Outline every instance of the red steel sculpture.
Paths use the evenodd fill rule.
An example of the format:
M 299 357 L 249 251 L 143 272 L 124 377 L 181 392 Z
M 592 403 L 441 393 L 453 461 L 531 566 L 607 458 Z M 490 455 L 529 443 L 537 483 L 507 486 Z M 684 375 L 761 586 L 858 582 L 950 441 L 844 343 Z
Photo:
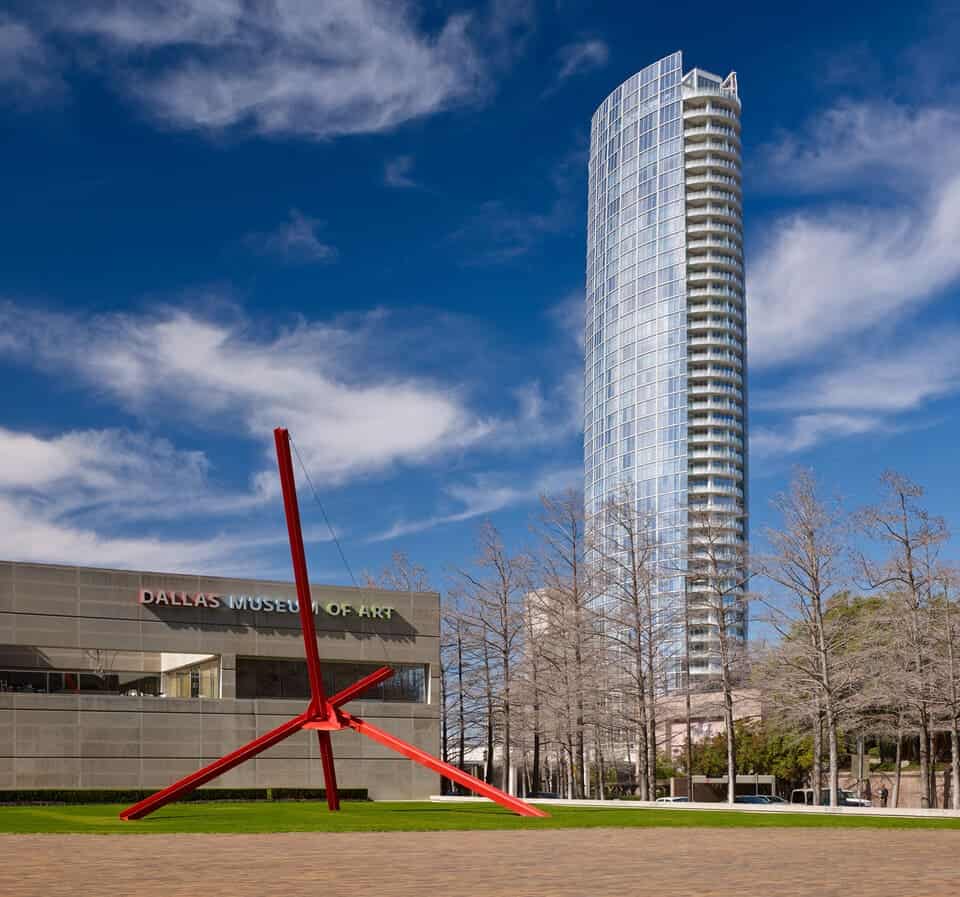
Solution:
M 125 820 L 139 819 L 178 799 L 301 730 L 316 730 L 318 738 L 328 806 L 332 812 L 340 809 L 331 734 L 348 727 L 480 795 L 488 798 L 521 816 L 546 817 L 547 813 L 480 780 L 342 709 L 343 705 L 360 696 L 368 689 L 391 677 L 395 672 L 387 665 L 328 698 L 324 691 L 290 447 L 289 434 L 285 428 L 277 428 L 274 432 L 310 685 L 311 699 L 305 711 L 246 745 L 124 810 L 119 817 Z

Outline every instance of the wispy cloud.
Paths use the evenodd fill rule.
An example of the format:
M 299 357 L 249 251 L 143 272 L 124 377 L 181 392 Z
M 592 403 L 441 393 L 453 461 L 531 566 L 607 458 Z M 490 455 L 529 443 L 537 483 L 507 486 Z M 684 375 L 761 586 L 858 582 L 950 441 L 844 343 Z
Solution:
M 835 106 L 819 111 L 799 134 L 786 133 L 760 149 L 759 187 L 779 192 L 790 191 L 802 194 L 848 192 L 881 184 L 885 194 L 914 187 L 928 188 L 933 177 L 955 174 L 960 163 L 960 148 L 955 141 L 960 129 L 960 110 L 941 106 L 906 107 L 892 102 L 869 100 L 841 100 Z
M 760 457 L 805 451 L 829 440 L 872 433 L 899 432 L 928 424 L 916 415 L 931 403 L 960 391 L 960 334 L 954 326 L 922 332 L 915 338 L 876 347 L 873 352 L 853 355 L 825 368 L 798 375 L 777 387 L 757 390 L 750 399 L 753 411 L 783 414 L 780 422 L 753 428 L 750 448 Z
M 27 24 L 0 13 L 0 91 L 4 95 L 1 101 L 16 102 L 26 98 L 34 98 L 59 91 L 63 86 L 54 62 L 54 54 L 39 35 Z
M 823 441 L 875 432 L 883 426 L 883 420 L 875 416 L 837 413 L 815 413 L 795 416 L 782 427 L 755 427 L 750 438 L 750 450 L 758 459 L 796 453 L 811 449 Z
M 273 427 L 282 422 L 295 433 L 311 472 L 327 481 L 341 481 L 363 473 L 382 471 L 397 463 L 416 463 L 476 442 L 491 432 L 493 424 L 474 415 L 451 387 L 408 376 L 390 375 L 366 360 L 373 358 L 370 329 L 378 324 L 376 315 L 347 327 L 304 323 L 267 336 L 242 323 L 204 319 L 183 310 L 142 316 L 120 315 L 81 319 L 0 305 L 0 328 L 15 336 L 14 356 L 50 369 L 69 371 L 136 412 L 153 408 L 207 426 L 239 424 L 250 437 L 268 444 Z
M 956 110 L 936 108 L 910 110 L 884 105 L 845 103 L 822 115 L 799 137 L 786 138 L 767 152 L 769 176 L 781 179 L 790 189 L 827 195 L 840 190 L 844 195 L 764 225 L 767 236 L 748 266 L 751 362 L 763 368 L 810 359 L 816 351 L 889 324 L 924 306 L 960 280 L 960 151 L 960 115 Z
M 323 139 L 342 135 L 383 132 L 451 107 L 483 99 L 490 89 L 491 69 L 511 55 L 508 47 L 523 39 L 526 4 L 516 4 L 524 14 L 498 2 L 473 15 L 455 14 L 428 31 L 412 4 L 373 0 L 262 3 L 245 0 L 89 0 L 80 8 L 64 1 L 46 8 L 46 26 L 89 43 L 87 50 L 102 53 L 114 66 L 123 88 L 159 119 L 174 127 L 216 132 L 237 128 L 256 133 L 298 135 Z
M 567 233 L 577 225 L 578 203 L 586 177 L 588 152 L 583 141 L 579 140 L 574 147 L 560 156 L 546 169 L 540 185 L 532 184 L 528 193 L 534 199 L 522 206 L 514 200 L 491 199 L 484 202 L 449 236 L 451 240 L 468 248 L 464 263 L 470 265 L 502 264 L 525 257 L 537 250 L 551 236 Z
M 545 238 L 566 231 L 574 221 L 574 207 L 567 198 L 561 196 L 553 200 L 545 210 L 522 210 L 515 208 L 500 200 L 488 200 L 451 235 L 451 239 L 467 244 L 479 245 L 480 249 L 469 253 L 465 263 L 472 265 L 498 264 L 512 261 L 527 255 L 540 246 Z
M 583 291 L 577 290 L 549 310 L 548 315 L 558 327 L 572 339 L 582 353 L 584 348 L 585 332 L 585 301 Z
M 462 522 L 495 513 L 511 506 L 533 501 L 543 494 L 555 494 L 565 489 L 582 485 L 583 471 L 581 466 L 544 471 L 534 477 L 532 481 L 522 484 L 507 481 L 502 475 L 483 474 L 475 476 L 470 482 L 450 485 L 445 490 L 448 499 L 456 506 L 456 510 L 414 520 L 399 520 L 385 531 L 370 537 L 369 542 L 388 541 L 438 527 Z
M 609 48 L 604 41 L 597 39 L 591 39 L 565 45 L 557 52 L 559 67 L 553 88 L 557 87 L 571 78 L 602 67 L 606 65 L 609 59 Z
M 226 537 L 187 539 L 172 539 L 154 536 L 111 536 L 91 527 L 80 526 L 54 519 L 34 504 L 19 502 L 0 496 L 0 549 L 5 558 L 22 561 L 69 563 L 130 569 L 143 569 L 170 572 L 194 572 L 221 573 L 237 576 L 246 572 L 253 573 L 248 544 Z
M 384 183 L 388 186 L 396 188 L 412 188 L 419 185 L 411 176 L 415 158 L 409 155 L 402 155 L 387 161 L 384 167 Z
M 282 541 L 280 535 L 270 535 L 248 529 L 189 539 L 128 533 L 132 530 L 155 530 L 172 519 L 190 524 L 263 506 L 269 497 L 254 486 L 246 493 L 234 493 L 210 484 L 208 459 L 202 452 L 177 450 L 166 440 L 120 430 L 76 430 L 48 436 L 0 428 L 0 555 L 6 558 L 170 570 L 227 570 L 248 569 L 252 550 Z
M 321 240 L 318 232 L 324 224 L 320 219 L 308 217 L 295 208 L 289 212 L 289 220 L 284 223 L 273 231 L 249 234 L 246 238 L 246 243 L 259 252 L 276 256 L 290 262 L 304 262 L 308 263 L 329 262 L 335 260 L 338 254 L 336 247 Z
M 854 356 L 832 367 L 796 378 L 775 389 L 759 390 L 752 395 L 752 405 L 757 410 L 858 410 L 889 414 L 915 410 L 929 402 L 960 390 L 960 331 L 953 327 L 941 327 L 910 341 L 902 340 L 866 355 Z

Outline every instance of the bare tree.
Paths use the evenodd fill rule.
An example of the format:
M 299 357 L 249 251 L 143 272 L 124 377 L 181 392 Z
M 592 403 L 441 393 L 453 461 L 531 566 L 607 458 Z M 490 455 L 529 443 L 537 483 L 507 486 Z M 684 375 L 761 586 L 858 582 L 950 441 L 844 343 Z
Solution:
M 864 509 L 858 517 L 864 531 L 888 547 L 888 555 L 884 562 L 877 564 L 863 555 L 858 560 L 869 587 L 886 590 L 889 598 L 888 609 L 893 614 L 893 627 L 886 632 L 891 637 L 890 652 L 899 662 L 895 664 L 889 681 L 899 688 L 901 702 L 910 709 L 916 723 L 919 745 L 922 808 L 931 806 L 935 792 L 932 787 L 931 767 L 932 701 L 931 684 L 930 605 L 933 583 L 936 576 L 936 551 L 948 536 L 943 520 L 932 516 L 918 503 L 924 494 L 922 487 L 892 470 L 882 475 L 884 495 L 880 504 Z
M 611 650 L 613 665 L 621 671 L 622 689 L 629 699 L 623 703 L 624 722 L 636 732 L 638 749 L 635 764 L 635 772 L 643 801 L 656 796 L 657 729 L 655 681 L 658 667 L 662 662 L 658 655 L 665 634 L 665 617 L 655 610 L 655 591 L 657 584 L 657 546 L 655 520 L 639 515 L 629 494 L 614 495 L 604 507 L 591 539 L 591 551 L 599 567 L 604 637 Z
M 384 568 L 376 578 L 366 571 L 364 577 L 367 586 L 373 588 L 380 588 L 401 591 L 423 592 L 431 590 L 428 573 L 425 568 L 411 561 L 406 553 L 397 551 L 392 554 L 391 565 Z
M 938 714 L 948 730 L 951 748 L 950 789 L 950 803 L 953 810 L 960 810 L 960 610 L 958 606 L 958 587 L 960 576 L 955 570 L 942 568 L 937 578 L 937 590 L 932 609 L 936 623 L 933 640 L 934 698 L 938 707 Z
M 488 522 L 480 527 L 478 538 L 479 555 L 476 561 L 476 571 L 459 570 L 464 600 L 463 616 L 479 638 L 487 703 L 487 737 L 488 771 L 494 766 L 494 716 L 499 717 L 502 733 L 502 788 L 507 792 L 510 788 L 513 737 L 512 724 L 513 699 L 516 688 L 516 665 L 522 645 L 525 609 L 525 596 L 531 591 L 530 562 L 526 555 L 509 556 L 497 529 Z
M 714 658 L 718 663 L 719 682 L 723 698 L 728 784 L 727 802 L 734 803 L 736 780 L 736 746 L 734 722 L 734 687 L 742 676 L 744 659 L 743 640 L 745 633 L 746 600 L 745 587 L 747 581 L 745 547 L 740 535 L 741 517 L 728 513 L 697 511 L 689 514 L 688 529 L 687 587 L 689 591 L 691 625 L 699 624 L 709 629 L 714 636 Z
M 829 763 L 828 785 L 830 806 L 837 806 L 839 785 L 838 731 L 842 692 L 849 679 L 840 669 L 847 644 L 842 627 L 832 626 L 827 618 L 828 602 L 845 588 L 846 526 L 838 502 L 821 500 L 812 472 L 803 469 L 796 471 L 789 493 L 777 495 L 773 503 L 783 519 L 781 529 L 769 529 L 766 534 L 773 553 L 756 561 L 756 569 L 786 592 L 786 603 L 767 601 L 770 621 L 785 642 L 778 655 L 785 671 L 801 686 L 792 693 L 794 700 L 813 701 L 812 721 L 816 755 L 821 749 L 820 718 L 824 721 Z M 819 794 L 819 756 L 815 756 L 816 771 L 813 777 Z M 781 693 L 789 699 L 790 688 Z
M 565 719 L 574 796 L 584 796 L 589 786 L 586 743 L 597 656 L 596 578 L 586 559 L 585 527 L 582 494 L 572 490 L 556 497 L 542 496 L 541 511 L 535 530 L 540 542 L 540 566 L 539 613 L 543 616 L 549 633 L 544 658 L 551 666 L 554 680 L 559 689 L 560 716 Z

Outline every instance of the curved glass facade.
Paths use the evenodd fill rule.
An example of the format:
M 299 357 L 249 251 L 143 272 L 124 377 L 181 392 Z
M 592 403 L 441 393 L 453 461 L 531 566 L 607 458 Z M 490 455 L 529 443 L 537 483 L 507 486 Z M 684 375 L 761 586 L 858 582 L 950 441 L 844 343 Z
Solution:
M 746 539 L 745 324 L 740 147 L 740 107 L 735 73 L 724 79 L 696 69 L 684 74 L 679 51 L 645 68 L 613 90 L 592 118 L 590 143 L 585 344 L 585 498 L 588 517 L 594 516 L 613 495 L 636 502 L 638 516 L 655 523 L 661 570 L 673 571 L 658 578 L 657 603 L 665 610 L 682 606 L 690 510 L 719 513 L 736 540 Z M 708 616 L 694 616 L 690 639 L 691 676 L 716 673 L 715 635 Z M 683 636 L 682 628 L 672 644 L 661 646 L 664 657 L 679 657 Z

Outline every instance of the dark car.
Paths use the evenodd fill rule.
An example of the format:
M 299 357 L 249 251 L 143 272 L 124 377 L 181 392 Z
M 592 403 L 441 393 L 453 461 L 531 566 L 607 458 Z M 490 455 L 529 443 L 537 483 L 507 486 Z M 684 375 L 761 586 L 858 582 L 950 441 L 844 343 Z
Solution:
M 734 802 L 737 804 L 751 804 L 768 805 L 772 802 L 769 796 L 763 795 L 756 794 L 752 795 L 742 795 L 736 796 Z
M 525 796 L 528 800 L 547 799 L 561 799 L 561 795 L 558 793 L 542 791 L 533 792 Z

